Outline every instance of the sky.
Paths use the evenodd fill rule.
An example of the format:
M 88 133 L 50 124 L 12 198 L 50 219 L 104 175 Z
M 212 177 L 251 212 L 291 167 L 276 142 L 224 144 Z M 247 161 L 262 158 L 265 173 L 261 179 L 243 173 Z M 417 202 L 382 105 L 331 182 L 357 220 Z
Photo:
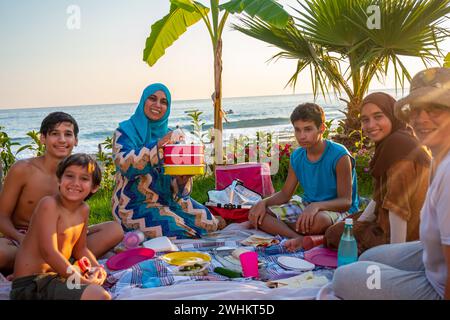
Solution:
M 214 90 L 213 75 L 213 59 L 211 41 L 203 23 L 199 22 L 190 28 L 168 49 L 163 57 L 151 69 L 142 59 L 142 53 L 152 24 L 169 12 L 169 0 L 0 0 L 0 109 L 126 103 L 138 101 L 143 90 L 149 83 L 162 82 L 170 88 L 173 100 L 209 99 Z M 294 94 L 292 87 L 284 87 L 296 68 L 296 60 L 282 60 L 270 63 L 266 61 L 280 50 L 231 29 L 228 25 L 236 19 L 231 17 L 223 36 L 223 97 L 259 96 L 289 94 Z M 80 8 L 80 29 L 68 29 L 67 24 L 74 13 L 68 10 L 72 4 Z M 303 73 L 296 88 L 295 93 L 307 93 L 312 91 L 308 74 Z M 371 89 L 394 88 L 394 82 L 391 76 L 385 83 L 374 82 Z M 407 58 L 407 66 L 412 74 L 422 69 L 421 63 Z M 285 0 L 279 3 L 299 8 L 296 0 Z M 450 51 L 450 40 L 443 47 L 444 51 Z M 201 0 L 205 5 L 210 2 Z

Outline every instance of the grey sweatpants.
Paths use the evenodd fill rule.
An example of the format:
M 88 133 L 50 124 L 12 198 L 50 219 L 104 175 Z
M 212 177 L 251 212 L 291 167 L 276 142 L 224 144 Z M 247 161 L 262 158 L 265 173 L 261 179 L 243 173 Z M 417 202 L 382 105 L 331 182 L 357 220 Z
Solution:
M 360 257 L 358 262 L 340 267 L 335 271 L 333 281 L 333 289 L 336 296 L 345 300 L 366 300 L 370 299 L 379 300 L 435 300 L 442 299 L 429 282 L 425 274 L 425 268 L 422 260 L 423 250 L 421 242 L 416 241 L 398 244 L 391 244 L 375 247 L 363 253 Z

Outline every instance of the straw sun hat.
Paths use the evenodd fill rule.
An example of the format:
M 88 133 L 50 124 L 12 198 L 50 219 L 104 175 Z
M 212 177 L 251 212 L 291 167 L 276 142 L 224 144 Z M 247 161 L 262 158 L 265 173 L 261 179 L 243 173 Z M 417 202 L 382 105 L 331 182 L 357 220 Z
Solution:
M 410 92 L 409 95 L 404 98 L 397 101 L 395 105 L 395 113 L 396 117 L 408 122 L 410 113 L 413 108 L 418 108 L 428 106 L 435 106 L 450 111 L 450 68 L 432 68 L 430 69 L 424 70 L 415 75 L 411 82 Z

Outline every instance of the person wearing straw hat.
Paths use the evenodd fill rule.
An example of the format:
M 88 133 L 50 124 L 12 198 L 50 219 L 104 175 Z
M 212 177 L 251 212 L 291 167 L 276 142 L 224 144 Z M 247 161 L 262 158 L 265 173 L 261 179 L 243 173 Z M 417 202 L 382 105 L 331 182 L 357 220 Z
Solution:
M 431 150 L 432 158 L 429 188 L 421 211 L 420 234 L 420 241 L 379 246 L 363 253 L 358 262 L 338 268 L 333 277 L 333 289 L 336 296 L 343 299 L 450 299 L 450 138 L 450 69 L 442 68 L 433 68 L 419 72 L 412 80 L 410 94 L 395 104 L 395 116 L 411 124 L 419 140 Z

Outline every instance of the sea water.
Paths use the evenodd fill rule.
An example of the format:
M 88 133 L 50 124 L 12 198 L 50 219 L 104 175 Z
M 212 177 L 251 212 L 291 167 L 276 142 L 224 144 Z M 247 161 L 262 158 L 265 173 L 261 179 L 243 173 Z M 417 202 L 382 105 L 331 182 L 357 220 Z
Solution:
M 30 143 L 31 139 L 26 136 L 27 132 L 33 130 L 39 131 L 40 125 L 45 116 L 51 112 L 62 111 L 69 113 L 77 120 L 80 129 L 78 146 L 74 148 L 74 152 L 96 153 L 98 149 L 98 144 L 104 141 L 107 137 L 111 137 L 120 122 L 129 119 L 136 109 L 137 103 L 127 103 L 123 104 L 95 105 L 41 108 L 15 109 L 13 105 L 10 109 L 0 109 L 0 124 L 12 139 L 22 145 Z M 300 104 L 314 101 L 314 96 L 309 94 L 229 98 L 222 99 L 223 111 L 227 112 L 223 124 L 225 141 L 232 135 L 237 138 L 241 134 L 252 137 L 258 131 L 292 134 L 293 130 L 289 117 L 295 107 Z M 202 127 L 205 132 L 213 126 L 214 116 L 211 98 L 203 100 L 195 100 L 173 101 L 169 121 L 169 128 L 181 127 L 188 136 L 192 128 L 191 119 L 185 112 L 196 109 L 202 112 L 201 119 L 206 124 Z M 346 107 L 345 103 L 334 97 L 325 100 L 319 97 L 316 101 L 323 108 L 327 119 L 342 119 L 344 116 L 342 112 Z M 19 158 L 30 156 L 28 151 L 19 154 Z M 338 125 L 338 121 L 334 121 L 334 125 Z

